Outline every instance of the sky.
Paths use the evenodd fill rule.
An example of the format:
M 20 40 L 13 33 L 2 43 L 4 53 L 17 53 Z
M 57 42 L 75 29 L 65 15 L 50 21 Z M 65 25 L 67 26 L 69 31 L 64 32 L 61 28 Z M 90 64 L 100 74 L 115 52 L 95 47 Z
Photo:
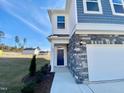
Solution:
M 51 25 L 48 14 L 47 10 L 49 9 L 60 8 L 64 8 L 65 6 L 65 0 L 0 0 L 0 31 L 2 31 L 5 33 L 5 37 L 6 38 L 2 39 L 2 43 L 3 43 L 10 46 L 15 46 L 15 36 L 19 36 L 22 43 L 24 37 L 25 38 L 27 39 L 26 47 L 34 47 L 34 48 L 38 46 L 42 49 L 45 50 L 49 50 L 50 48 L 50 44 L 47 38 L 51 33 L 52 32 Z

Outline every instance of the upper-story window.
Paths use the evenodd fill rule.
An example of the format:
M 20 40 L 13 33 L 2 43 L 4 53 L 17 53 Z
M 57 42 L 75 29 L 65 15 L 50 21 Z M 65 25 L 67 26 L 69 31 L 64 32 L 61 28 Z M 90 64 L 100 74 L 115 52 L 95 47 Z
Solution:
M 84 9 L 84 13 L 98 14 L 102 14 L 102 11 L 101 0 L 83 0 Z
M 110 2 L 113 14 L 116 15 L 123 15 L 124 17 L 124 0 L 110 0 Z
M 65 29 L 65 16 L 57 16 L 57 28 L 60 29 Z

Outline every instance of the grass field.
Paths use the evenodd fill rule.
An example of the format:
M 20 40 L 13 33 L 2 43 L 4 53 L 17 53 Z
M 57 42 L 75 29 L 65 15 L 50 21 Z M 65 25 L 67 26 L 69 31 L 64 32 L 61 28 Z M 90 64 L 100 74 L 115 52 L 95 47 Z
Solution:
M 27 54 L 23 54 L 20 52 L 1 52 L 0 54 L 0 58 L 5 58 L 3 57 L 8 58 L 32 58 L 32 54 L 28 54 L 27 56 Z M 50 60 L 50 53 L 42 55 L 37 55 L 37 58 L 44 58 L 48 60 Z
M 22 79 L 28 72 L 29 67 L 31 58 L 0 58 L 0 93 L 21 93 L 20 90 L 22 85 L 21 81 Z M 44 64 L 49 62 L 49 61 L 42 58 L 38 58 L 37 61 L 37 70 L 41 68 L 41 66 L 45 65 Z M 7 88 L 7 91 L 4 90 L 4 88 Z

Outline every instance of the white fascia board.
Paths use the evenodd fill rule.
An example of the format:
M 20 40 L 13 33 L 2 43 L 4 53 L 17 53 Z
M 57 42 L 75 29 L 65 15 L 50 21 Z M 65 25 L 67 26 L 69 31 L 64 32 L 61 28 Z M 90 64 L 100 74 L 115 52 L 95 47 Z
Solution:
M 48 10 L 48 11 L 52 11 L 53 12 L 58 13 L 62 12 L 63 13 L 67 12 L 70 8 L 70 3 L 71 5 L 72 0 L 66 0 L 65 6 L 66 7 L 61 9 L 60 7 L 60 9 L 54 8 Z
M 69 37 L 64 37 L 52 36 L 54 37 L 50 37 L 49 39 L 54 40 L 69 40 Z
M 50 18 L 51 21 L 52 12 L 53 13 L 68 13 L 69 9 L 70 9 L 70 5 L 72 1 L 73 0 L 66 0 L 66 4 L 64 9 L 48 9 L 48 14 Z
M 48 9 L 48 13 L 51 23 L 52 21 L 52 16 L 55 14 L 66 14 L 67 13 L 65 9 Z
M 124 44 L 87 44 L 86 47 L 94 47 L 98 46 L 105 47 L 124 47 Z
M 69 40 L 69 37 L 64 37 L 52 36 L 53 37 L 48 37 L 49 42 L 50 41 L 55 40 Z
M 85 34 L 83 33 L 90 34 L 124 34 L 124 25 L 118 24 L 105 24 L 91 23 L 80 23 L 76 25 L 76 34 L 82 34 L 80 33 Z
M 51 19 L 52 13 L 50 9 L 48 11 L 48 16 L 49 14 L 50 21 L 52 21 L 52 17 Z
M 69 44 L 69 40 L 52 40 L 52 43 L 57 44 Z
M 105 34 L 106 35 L 107 34 L 112 35 L 110 34 L 120 35 L 124 35 L 124 32 L 114 32 L 110 31 L 112 32 L 102 31 L 76 31 L 76 34 Z
M 68 44 L 69 42 L 69 37 L 52 37 L 48 39 L 50 40 L 49 41 L 55 44 Z

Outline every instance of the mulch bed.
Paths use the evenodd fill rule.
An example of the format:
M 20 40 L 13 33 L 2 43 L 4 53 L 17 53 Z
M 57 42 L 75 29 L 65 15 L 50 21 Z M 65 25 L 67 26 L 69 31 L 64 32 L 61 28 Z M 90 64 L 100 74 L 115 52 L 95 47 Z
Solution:
M 50 93 L 50 91 L 52 84 L 54 76 L 55 73 L 49 73 L 49 75 L 48 73 L 43 81 L 40 82 L 42 83 L 37 84 L 37 86 L 35 88 L 35 93 Z

